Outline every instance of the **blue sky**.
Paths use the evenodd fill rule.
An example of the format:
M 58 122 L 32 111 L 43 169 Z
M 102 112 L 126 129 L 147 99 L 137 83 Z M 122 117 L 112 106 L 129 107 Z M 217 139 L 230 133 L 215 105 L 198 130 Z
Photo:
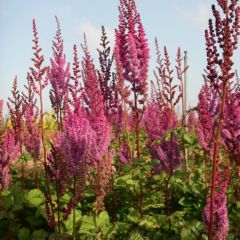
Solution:
M 6 99 L 10 95 L 12 82 L 16 74 L 18 77 L 20 90 L 26 81 L 26 74 L 31 64 L 32 50 L 32 19 L 36 18 L 40 40 L 40 44 L 43 50 L 47 64 L 51 55 L 51 44 L 56 28 L 54 16 L 58 16 L 62 29 L 63 36 L 65 44 L 65 51 L 68 61 L 72 62 L 72 46 L 75 42 L 79 47 L 83 37 L 83 32 L 86 33 L 92 55 L 96 57 L 96 51 L 99 41 L 99 36 L 101 25 L 105 26 L 112 42 L 114 41 L 114 30 L 118 23 L 118 0 L 43 0 L 39 1 L 29 0 L 0 0 L 0 98 Z M 203 82 L 202 75 L 205 63 L 204 29 L 206 28 L 210 14 L 211 4 L 215 2 L 214 0 L 136 0 L 149 41 L 151 52 L 151 69 L 149 73 L 149 79 L 153 78 L 152 71 L 155 59 L 154 50 L 154 38 L 157 36 L 160 46 L 167 45 L 173 64 L 176 52 L 179 45 L 183 50 L 187 50 L 189 54 L 189 66 L 190 64 L 188 89 L 189 95 L 189 105 L 196 105 L 198 92 Z

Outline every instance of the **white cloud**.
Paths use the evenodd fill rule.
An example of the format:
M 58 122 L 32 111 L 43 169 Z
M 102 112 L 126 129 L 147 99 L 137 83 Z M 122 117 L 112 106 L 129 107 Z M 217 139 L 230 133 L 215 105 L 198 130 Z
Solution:
M 174 7 L 174 8 L 179 15 L 186 21 L 190 24 L 191 24 L 200 28 L 205 28 L 207 25 L 208 20 L 210 15 L 209 8 L 208 6 L 202 3 L 199 3 L 195 9 L 188 9 L 184 8 L 179 5 L 175 4 Z
M 96 52 L 96 50 L 99 46 L 101 35 L 101 25 L 97 26 L 94 26 L 90 21 L 86 20 L 84 20 L 77 24 L 74 30 L 75 33 L 83 39 L 83 35 L 85 32 L 87 40 L 91 53 L 92 52 Z M 115 33 L 114 35 L 114 30 L 110 28 L 105 26 L 106 34 L 107 32 L 108 39 L 110 42 L 110 46 L 113 47 L 114 43 L 114 39 Z

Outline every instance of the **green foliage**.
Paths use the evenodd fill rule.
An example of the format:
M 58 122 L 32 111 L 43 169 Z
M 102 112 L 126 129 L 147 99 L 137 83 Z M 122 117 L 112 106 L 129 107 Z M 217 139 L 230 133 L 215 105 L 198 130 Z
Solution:
M 113 177 L 112 187 L 105 198 L 105 210 L 97 214 L 93 206 L 95 198 L 89 182 L 86 186 L 86 190 L 82 199 L 75 208 L 76 231 L 77 239 L 90 240 L 123 240 L 127 239 L 138 240 L 156 240 L 163 239 L 190 240 L 207 239 L 203 224 L 202 213 L 206 200 L 206 194 L 204 159 L 203 155 L 199 154 L 199 147 L 195 135 L 180 128 L 174 130 L 178 138 L 183 140 L 189 152 L 189 171 L 187 175 L 181 168 L 171 176 L 163 172 L 159 173 L 154 172 L 154 167 L 158 165 L 158 161 L 151 159 L 145 144 L 145 135 L 141 132 L 141 140 L 142 154 L 140 159 L 135 158 L 132 163 L 122 165 L 118 164 L 118 157 L 115 158 L 116 171 Z M 73 211 L 67 219 L 63 219 L 64 209 L 72 197 L 69 192 L 65 192 L 59 200 L 62 207 L 60 214 L 60 234 L 57 229 L 51 229 L 48 225 L 45 209 L 45 192 L 43 170 L 39 175 L 40 189 L 33 188 L 31 174 L 25 181 L 24 191 L 16 178 L 10 188 L 1 192 L 0 201 L 0 236 L 6 237 L 10 227 L 12 238 L 21 240 L 36 239 L 65 240 L 72 239 L 73 225 Z M 240 220 L 240 202 L 236 190 L 240 183 L 238 177 L 234 176 L 228 191 L 228 204 L 230 224 L 230 231 L 229 240 L 239 236 L 240 230 L 237 224 Z M 56 206 L 56 193 L 51 182 L 51 188 L 53 202 Z M 134 142 L 133 135 L 130 133 L 131 141 Z M 198 158 L 193 157 L 198 153 Z

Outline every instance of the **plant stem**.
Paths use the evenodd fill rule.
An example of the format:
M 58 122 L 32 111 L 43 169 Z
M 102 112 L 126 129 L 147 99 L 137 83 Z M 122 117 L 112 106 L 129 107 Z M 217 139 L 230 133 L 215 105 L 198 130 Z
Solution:
M 73 202 L 74 200 L 73 205 L 73 240 L 76 240 L 76 215 L 75 211 L 76 205 L 75 207 L 76 202 L 75 204 L 76 190 L 76 177 L 74 176 L 74 181 L 73 185 L 74 183 L 73 190 Z
M 54 223 L 55 221 L 53 206 L 52 199 L 51 195 L 50 186 L 49 178 L 47 172 L 47 152 L 45 144 L 44 128 L 43 117 L 43 107 L 42 90 L 42 85 L 40 81 L 39 83 L 39 89 L 40 107 L 40 123 L 41 133 L 42 147 L 43 145 L 44 162 L 45 178 L 47 190 L 47 194 L 49 198 L 50 203 L 51 213 L 54 219 Z
M 213 160 L 212 175 L 211 186 L 210 205 L 210 218 L 208 232 L 208 240 L 212 240 L 213 230 L 214 212 L 213 212 L 215 197 L 215 183 L 218 169 L 217 168 L 217 160 L 219 144 L 219 140 L 222 127 L 224 119 L 224 111 L 227 93 L 226 84 L 226 82 L 224 82 L 223 85 L 223 93 L 222 97 L 221 106 L 220 115 L 217 127 L 215 136 L 214 137 L 214 143 Z
M 139 180 L 140 188 L 140 210 L 141 218 L 143 218 L 144 214 L 143 202 L 144 198 L 143 191 L 143 186 L 142 179 Z
M 35 171 L 35 184 L 38 189 L 39 189 L 38 175 L 38 170 L 36 158 L 34 157 Z

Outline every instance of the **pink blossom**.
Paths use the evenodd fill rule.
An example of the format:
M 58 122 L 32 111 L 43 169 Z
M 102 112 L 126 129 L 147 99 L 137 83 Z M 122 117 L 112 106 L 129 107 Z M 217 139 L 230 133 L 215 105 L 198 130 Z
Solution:
M 2 184 L 2 188 L 8 188 L 11 178 L 9 171 L 11 166 L 18 158 L 20 154 L 20 147 L 19 143 L 15 141 L 15 137 L 14 133 L 9 130 L 8 130 L 6 134 L 3 138 L 3 143 L 1 151 L 1 172 Z

